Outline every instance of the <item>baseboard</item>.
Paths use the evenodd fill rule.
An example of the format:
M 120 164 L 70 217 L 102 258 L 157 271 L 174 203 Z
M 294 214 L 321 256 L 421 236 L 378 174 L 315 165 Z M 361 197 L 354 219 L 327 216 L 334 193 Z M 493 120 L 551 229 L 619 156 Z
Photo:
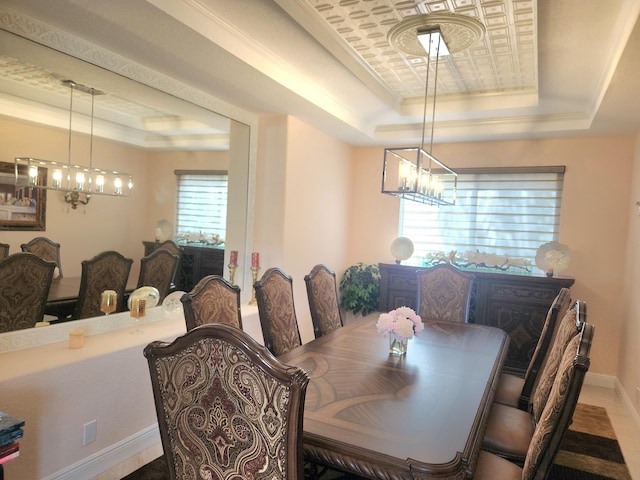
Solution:
M 639 430 L 640 428 L 640 416 L 636 410 L 634 404 L 632 400 L 628 395 L 616 377 L 616 385 L 615 389 L 622 399 L 624 403 L 628 413 L 635 423 Z
M 92 478 L 101 473 L 106 471 L 145 450 L 157 444 L 161 441 L 157 423 L 147 428 L 80 461 L 44 478 L 43 480 L 76 480 L 80 478 Z
M 606 388 L 612 389 L 616 389 L 617 380 L 615 376 L 587 372 L 584 381 L 584 383 L 589 385 Z

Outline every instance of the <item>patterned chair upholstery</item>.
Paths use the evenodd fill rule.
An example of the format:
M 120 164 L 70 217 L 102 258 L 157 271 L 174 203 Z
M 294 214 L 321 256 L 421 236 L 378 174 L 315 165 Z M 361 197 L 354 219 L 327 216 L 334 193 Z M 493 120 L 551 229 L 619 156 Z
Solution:
M 526 412 L 517 408 L 496 403 L 492 405 L 487 422 L 483 444 L 484 449 L 521 465 L 524 461 L 533 436 L 535 427 L 540 421 L 555 381 L 561 360 L 569 343 L 580 334 L 584 327 L 586 319 L 586 304 L 578 300 L 572 308 L 568 310 L 561 321 L 546 359 L 533 391 L 530 411 Z
M 265 346 L 277 357 L 301 345 L 301 339 L 295 311 L 293 293 L 292 278 L 278 268 L 269 268 L 264 274 L 254 285 L 262 332 Z
M 174 276 L 178 266 L 179 256 L 172 254 L 168 249 L 157 249 L 141 259 L 141 266 L 137 285 L 138 287 L 147 286 L 155 287 L 159 292 L 159 303 L 171 292 Z
M 58 276 L 63 278 L 60 256 L 60 244 L 53 241 L 45 237 L 36 237 L 27 243 L 20 245 L 22 252 L 29 252 L 34 254 L 45 260 L 55 262 L 58 269 Z
M 418 294 L 417 299 L 418 313 L 426 323 L 431 320 L 446 320 L 465 324 L 468 320 L 472 287 L 476 276 L 463 272 L 448 264 L 440 264 L 425 270 L 417 271 Z
M 156 249 L 163 249 L 167 250 L 171 253 L 180 257 L 182 250 L 176 243 L 171 240 L 166 240 L 158 245 Z
M 243 331 L 231 326 L 217 323 L 204 325 L 191 330 L 171 343 L 154 342 L 145 347 L 144 354 L 148 361 L 161 439 L 171 479 L 196 478 L 231 479 L 303 479 L 303 408 L 309 377 L 302 369 L 284 365 Z
M 310 273 L 304 277 L 306 284 L 307 294 L 313 326 L 315 338 L 318 338 L 333 331 L 334 330 L 343 326 L 343 323 L 339 306 L 336 279 L 335 273 L 329 269 L 326 265 L 320 264 L 313 267 Z
M 183 306 L 187 332 L 200 325 L 214 322 L 226 324 L 242 329 L 242 322 L 240 306 L 241 302 L 240 296 L 241 292 L 239 287 L 230 283 L 221 276 L 209 275 L 201 279 L 196 285 L 191 292 L 184 294 L 181 299 Z
M 563 438 L 571 422 L 586 373 L 591 365 L 589 356 L 594 333 L 594 325 L 585 324 L 580 335 L 574 335 L 563 352 L 558 367 L 558 371 L 553 383 L 548 400 L 544 406 L 528 447 L 523 467 L 484 450 L 480 453 L 473 477 L 474 480 L 543 480 L 547 478 Z
M 78 299 L 73 316 L 74 320 L 102 315 L 100 308 L 101 293 L 105 290 L 116 290 L 118 299 L 116 312 L 124 311 L 124 295 L 133 259 L 123 257 L 120 253 L 113 251 L 105 251 L 88 260 L 81 261 L 82 271 Z
M 498 403 L 515 407 L 528 411 L 531 399 L 531 395 L 537 376 L 551 344 L 558 322 L 558 318 L 563 318 L 570 305 L 571 300 L 569 288 L 562 288 L 553 302 L 547 313 L 544 325 L 524 378 L 513 374 L 501 373 L 498 386 L 493 400 Z
M 44 309 L 56 264 L 45 260 L 31 253 L 21 252 L 10 256 L 0 261 L 0 332 L 6 332 L 34 327 L 36 323 L 42 321 L 44 313 Z

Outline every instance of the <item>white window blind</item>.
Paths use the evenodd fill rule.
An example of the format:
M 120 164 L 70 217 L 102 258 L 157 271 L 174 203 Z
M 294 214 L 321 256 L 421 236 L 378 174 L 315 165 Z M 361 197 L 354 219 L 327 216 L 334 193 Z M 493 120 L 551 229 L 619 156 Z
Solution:
M 415 245 L 414 258 L 421 260 L 428 252 L 473 251 L 521 258 L 534 259 L 538 248 L 541 244 L 558 240 L 564 167 L 547 167 L 543 168 L 471 169 L 458 171 L 457 198 L 455 205 L 437 207 L 401 200 L 400 235 L 410 238 Z
M 176 171 L 177 182 L 176 230 L 178 235 L 201 233 L 207 235 L 217 234 L 224 239 L 226 234 L 226 224 L 228 181 L 227 171 Z

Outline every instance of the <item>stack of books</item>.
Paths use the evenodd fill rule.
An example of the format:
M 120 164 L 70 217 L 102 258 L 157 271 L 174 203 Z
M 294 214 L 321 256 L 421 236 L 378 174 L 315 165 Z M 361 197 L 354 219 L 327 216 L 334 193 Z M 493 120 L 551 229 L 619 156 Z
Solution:
M 7 461 L 16 457 L 19 455 L 19 445 L 18 440 L 23 437 L 23 432 L 22 428 L 25 424 L 24 420 L 20 420 L 0 411 L 0 465 Z

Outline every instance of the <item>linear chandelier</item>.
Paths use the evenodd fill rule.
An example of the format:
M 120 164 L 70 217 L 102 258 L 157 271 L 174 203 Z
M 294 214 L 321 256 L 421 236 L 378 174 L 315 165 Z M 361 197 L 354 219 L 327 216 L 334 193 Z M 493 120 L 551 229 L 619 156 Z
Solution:
M 384 153 L 382 184 L 382 193 L 430 205 L 454 205 L 456 201 L 457 173 L 435 158 L 432 154 L 437 89 L 438 67 L 440 56 L 449 54 L 446 44 L 439 28 L 424 30 L 418 30 L 416 35 L 426 54 L 427 61 L 421 142 L 420 147 L 405 147 L 385 148 Z M 431 117 L 429 152 L 425 148 L 425 143 L 427 120 L 428 91 L 432 57 L 435 57 L 435 76 Z
M 23 186 L 64 192 L 64 200 L 75 210 L 80 204 L 87 205 L 93 195 L 103 195 L 119 197 L 124 196 L 129 196 L 134 183 L 131 174 L 93 166 L 94 99 L 96 95 L 102 95 L 104 92 L 77 83 L 71 80 L 65 80 L 61 83 L 70 88 L 68 148 L 68 154 L 66 163 L 28 157 L 15 157 L 15 180 L 16 186 Z M 91 113 L 89 159 L 89 166 L 72 164 L 71 159 L 73 99 L 75 89 L 91 95 Z

